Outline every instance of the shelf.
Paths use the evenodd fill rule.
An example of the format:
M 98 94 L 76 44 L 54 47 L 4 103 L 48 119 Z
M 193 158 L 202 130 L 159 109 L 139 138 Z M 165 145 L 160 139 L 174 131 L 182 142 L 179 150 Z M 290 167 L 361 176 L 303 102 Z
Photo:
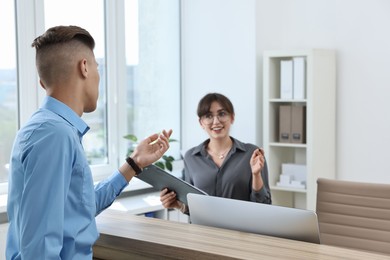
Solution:
M 307 145 L 305 144 L 289 143 L 272 142 L 268 144 L 270 145 L 269 146 L 279 147 L 294 148 L 307 148 Z
M 272 103 L 306 103 L 307 101 L 307 99 L 270 99 L 269 102 Z
M 320 177 L 325 178 L 335 178 L 335 172 L 336 160 L 335 155 L 336 137 L 336 58 L 334 50 L 309 49 L 311 50 L 285 51 L 265 51 L 263 58 L 263 139 L 263 146 L 266 154 L 273 204 L 282 206 L 297 207 L 314 210 L 316 206 L 317 179 Z M 281 106 L 305 106 L 303 117 L 305 121 L 303 131 L 305 143 L 279 142 L 280 128 L 281 122 L 286 126 L 286 121 L 281 121 L 280 111 Z M 303 90 L 304 96 L 297 99 L 289 98 L 281 98 L 282 94 L 286 96 L 286 88 L 282 92 L 281 84 L 290 79 L 290 75 L 284 74 L 282 81 L 281 64 L 286 65 L 285 60 L 292 60 L 297 57 L 303 58 L 304 66 L 303 73 L 296 74 L 300 80 L 304 77 Z M 305 165 L 306 175 L 301 173 L 287 173 L 297 180 L 306 182 L 306 189 L 275 186 L 278 181 L 284 164 L 290 164 Z M 292 83 L 285 86 L 291 86 L 293 94 L 295 82 L 299 83 L 298 93 L 302 93 L 302 80 L 294 81 L 294 63 L 299 66 L 297 71 L 302 71 L 301 63 L 302 59 L 296 59 L 297 63 L 292 62 Z M 291 120 L 287 117 L 281 117 Z
M 274 185 L 274 186 L 269 187 L 272 189 L 270 190 L 278 191 L 293 192 L 302 193 L 306 193 L 307 191 L 306 189 L 296 188 L 287 187 L 277 186 Z

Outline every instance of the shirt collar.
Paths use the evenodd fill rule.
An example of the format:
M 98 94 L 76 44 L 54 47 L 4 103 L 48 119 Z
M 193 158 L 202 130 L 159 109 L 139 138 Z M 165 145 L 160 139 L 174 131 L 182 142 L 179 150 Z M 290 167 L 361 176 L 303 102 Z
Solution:
M 88 125 L 82 120 L 80 116 L 75 113 L 70 107 L 56 99 L 52 97 L 48 96 L 46 96 L 43 101 L 42 106 L 42 108 L 47 109 L 60 116 L 61 117 L 77 129 L 82 136 L 90 129 Z
M 210 140 L 209 138 L 202 143 L 194 148 L 192 155 L 200 154 L 204 156 L 208 155 L 207 154 L 206 148 L 207 144 L 211 141 Z M 233 142 L 232 151 L 233 153 L 237 151 L 236 150 L 246 151 L 245 144 L 240 141 L 232 137 L 229 138 L 231 138 Z

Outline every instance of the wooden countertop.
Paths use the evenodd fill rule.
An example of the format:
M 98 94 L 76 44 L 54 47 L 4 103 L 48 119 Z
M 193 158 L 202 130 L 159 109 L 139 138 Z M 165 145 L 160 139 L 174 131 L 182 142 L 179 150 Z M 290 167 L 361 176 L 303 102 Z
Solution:
M 127 259 L 254 259 L 360 259 L 390 259 L 388 256 L 355 250 L 291 240 L 236 231 L 191 224 L 170 221 L 133 215 L 125 212 L 106 210 L 96 218 L 98 229 L 101 235 L 94 247 L 94 259 L 108 259 L 112 260 Z

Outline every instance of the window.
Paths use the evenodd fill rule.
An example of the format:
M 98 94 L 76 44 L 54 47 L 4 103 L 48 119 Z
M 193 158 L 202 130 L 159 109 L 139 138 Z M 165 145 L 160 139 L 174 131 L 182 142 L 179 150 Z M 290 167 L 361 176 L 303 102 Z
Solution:
M 22 4 L 18 1 L 6 0 L 0 2 L 0 32 L 4 40 L 0 42 L 0 185 L 0 193 L 6 193 L 8 174 L 7 168 L 14 138 L 19 127 L 25 123 L 40 105 L 45 92 L 40 88 L 35 65 L 35 51 L 31 46 L 32 40 L 50 27 L 58 25 L 78 25 L 88 30 L 96 41 L 95 56 L 99 64 L 100 74 L 99 99 L 96 111 L 82 115 L 91 129 L 83 139 L 85 149 L 96 181 L 108 175 L 123 162 L 128 148 L 127 140 L 122 137 L 130 132 L 141 138 L 171 127 L 174 131 L 172 138 L 180 140 L 180 0 L 122 0 L 110 1 L 106 0 L 62 1 L 40 0 L 27 2 Z M 169 155 L 180 158 L 179 143 L 172 143 Z
M 89 113 L 84 113 L 83 118 L 90 127 L 88 134 L 83 139 L 83 145 L 90 164 L 92 165 L 107 164 L 108 160 L 107 113 L 106 82 L 105 41 L 104 0 L 85 0 L 81 1 L 75 0 L 68 0 L 66 1 L 44 1 L 45 25 L 45 30 L 51 27 L 59 25 L 77 25 L 87 30 L 94 37 L 96 45 L 94 51 L 96 59 L 99 65 L 100 80 L 99 91 L 99 97 L 96 111 Z M 86 16 L 86 10 L 88 10 L 88 15 Z
M 3 183 L 7 181 L 8 177 L 8 172 L 9 158 L 13 142 L 18 126 L 18 87 L 17 80 L 16 57 L 15 13 L 14 0 L 6 0 L 0 2 L 0 35 L 2 35 L 2 39 L 0 42 L 0 119 L 0 182 Z
M 128 132 L 134 134 L 140 138 L 148 134 L 170 128 L 174 129 L 173 138 L 180 139 L 180 15 L 180 2 L 176 0 L 144 0 L 140 1 L 132 0 L 125 0 L 126 68 L 126 79 L 128 122 Z M 170 149 L 167 154 L 180 158 L 179 143 L 172 143 Z

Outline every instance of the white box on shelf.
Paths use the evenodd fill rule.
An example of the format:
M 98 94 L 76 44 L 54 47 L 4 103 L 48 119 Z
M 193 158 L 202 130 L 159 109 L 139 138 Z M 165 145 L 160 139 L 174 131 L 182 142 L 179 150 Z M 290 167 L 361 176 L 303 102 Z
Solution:
M 305 69 L 305 58 L 303 57 L 294 57 L 293 60 L 293 99 L 305 99 L 305 80 L 306 76 Z
M 300 164 L 285 163 L 283 164 L 282 165 L 282 174 L 290 175 L 291 176 L 291 180 L 298 181 L 303 182 L 301 183 L 306 183 L 307 168 L 306 165 Z
M 283 184 L 290 184 L 291 180 L 291 176 L 286 174 L 280 174 L 280 180 L 279 178 L 280 182 L 278 183 Z
M 292 99 L 293 97 L 293 60 L 281 60 L 280 63 L 280 98 L 283 99 Z
M 280 174 L 279 182 L 276 183 L 276 186 L 280 187 L 293 188 L 304 189 L 306 188 L 306 184 L 304 181 L 294 179 L 298 177 L 300 179 L 303 177 L 298 174 L 296 174 L 292 171 L 289 171 L 289 167 L 287 165 L 287 169 L 288 173 L 284 173 Z
M 291 187 L 298 188 L 302 188 L 303 190 L 306 186 L 305 183 L 304 183 L 301 181 L 300 181 L 295 180 L 291 181 Z

